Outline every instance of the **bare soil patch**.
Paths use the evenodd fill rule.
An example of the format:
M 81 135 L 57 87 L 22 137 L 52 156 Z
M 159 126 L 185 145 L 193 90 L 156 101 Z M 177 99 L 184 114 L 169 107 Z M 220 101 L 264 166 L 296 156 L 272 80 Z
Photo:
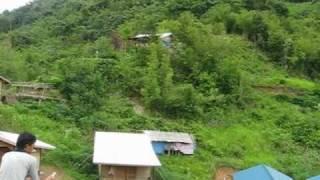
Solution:
M 61 169 L 56 167 L 44 165 L 44 166 L 41 167 L 41 171 L 43 172 L 40 177 L 41 180 L 43 180 L 48 176 L 52 174 L 54 172 L 56 172 L 56 176 L 55 180 L 72 180 L 74 179 L 65 174 L 65 172 Z
M 214 177 L 213 180 L 232 180 L 232 175 L 234 174 L 235 170 L 235 169 L 228 167 L 220 167 L 222 168 L 218 168 Z

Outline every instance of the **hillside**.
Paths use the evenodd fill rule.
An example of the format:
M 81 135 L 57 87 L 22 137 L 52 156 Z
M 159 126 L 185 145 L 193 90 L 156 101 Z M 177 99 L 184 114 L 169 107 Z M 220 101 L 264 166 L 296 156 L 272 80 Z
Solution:
M 164 179 L 202 180 L 213 179 L 217 170 L 221 167 L 231 167 L 235 169 L 244 169 L 261 163 L 270 165 L 299 180 L 316 175 L 320 172 L 320 83 L 320 2 L 303 0 L 207 0 L 35 0 L 33 3 L 11 12 L 5 12 L 0 15 L 0 75 L 15 81 L 26 81 L 54 83 L 64 101 L 44 101 L 40 103 L 28 100 L 13 104 L 0 104 L 0 124 L 1 130 L 21 131 L 26 130 L 33 132 L 50 143 L 56 145 L 57 149 L 46 154 L 44 160 L 46 165 L 65 170 L 65 174 L 75 179 L 97 179 L 97 168 L 92 162 L 93 135 L 95 130 L 110 131 L 135 132 L 146 129 L 189 132 L 193 134 L 197 141 L 197 149 L 194 156 L 161 156 L 162 167 L 156 173 Z M 171 32 L 173 36 L 169 44 L 165 44 L 157 38 L 158 34 Z M 137 34 L 146 34 L 151 37 L 140 41 L 132 41 Z

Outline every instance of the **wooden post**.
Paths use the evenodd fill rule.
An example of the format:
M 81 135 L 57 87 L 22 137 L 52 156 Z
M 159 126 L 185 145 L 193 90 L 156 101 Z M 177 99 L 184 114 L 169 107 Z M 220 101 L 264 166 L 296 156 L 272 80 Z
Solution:
M 2 100 L 2 81 L 0 81 L 0 98 L 1 98 L 0 102 L 3 103 Z
M 40 106 L 41 102 L 41 101 L 44 96 L 45 90 L 45 89 L 44 87 L 40 96 L 39 100 L 38 104 L 39 103 Z
M 102 174 L 102 168 L 100 163 L 98 166 L 99 180 L 103 179 Z

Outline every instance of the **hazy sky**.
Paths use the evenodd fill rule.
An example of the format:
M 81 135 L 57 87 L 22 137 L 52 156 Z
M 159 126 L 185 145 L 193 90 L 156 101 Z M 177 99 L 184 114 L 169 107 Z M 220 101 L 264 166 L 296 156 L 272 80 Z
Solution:
M 0 0 L 0 13 L 1 13 L 5 10 L 12 10 L 16 8 L 20 7 L 31 1 L 32 0 Z

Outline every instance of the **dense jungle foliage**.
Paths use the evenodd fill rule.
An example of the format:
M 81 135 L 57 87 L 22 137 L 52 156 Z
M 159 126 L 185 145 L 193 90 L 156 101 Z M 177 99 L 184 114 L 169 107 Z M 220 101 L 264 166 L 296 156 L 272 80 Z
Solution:
M 10 12 L 6 11 L 0 15 L 0 75 L 15 81 L 51 82 L 55 84 L 65 101 L 59 102 L 44 102 L 40 104 L 30 101 L 9 105 L 0 105 L 0 124 L 1 130 L 18 132 L 24 130 L 33 132 L 46 141 L 57 146 L 56 150 L 47 153 L 44 160 L 47 164 L 63 168 L 73 179 L 97 179 L 97 168 L 92 162 L 93 135 L 95 130 L 108 131 L 136 132 L 147 129 L 188 132 L 193 134 L 197 141 L 197 149 L 194 156 L 161 156 L 162 167 L 158 171 L 164 179 L 204 180 L 213 178 L 217 169 L 222 166 L 226 166 L 242 169 L 263 163 L 278 169 L 298 180 L 313 176 L 320 172 L 320 30 L 320 2 L 315 0 L 139 0 L 36 0 L 30 4 Z M 165 47 L 156 37 L 143 45 L 134 44 L 127 39 L 138 34 L 154 34 L 172 31 L 173 37 L 171 48 Z

